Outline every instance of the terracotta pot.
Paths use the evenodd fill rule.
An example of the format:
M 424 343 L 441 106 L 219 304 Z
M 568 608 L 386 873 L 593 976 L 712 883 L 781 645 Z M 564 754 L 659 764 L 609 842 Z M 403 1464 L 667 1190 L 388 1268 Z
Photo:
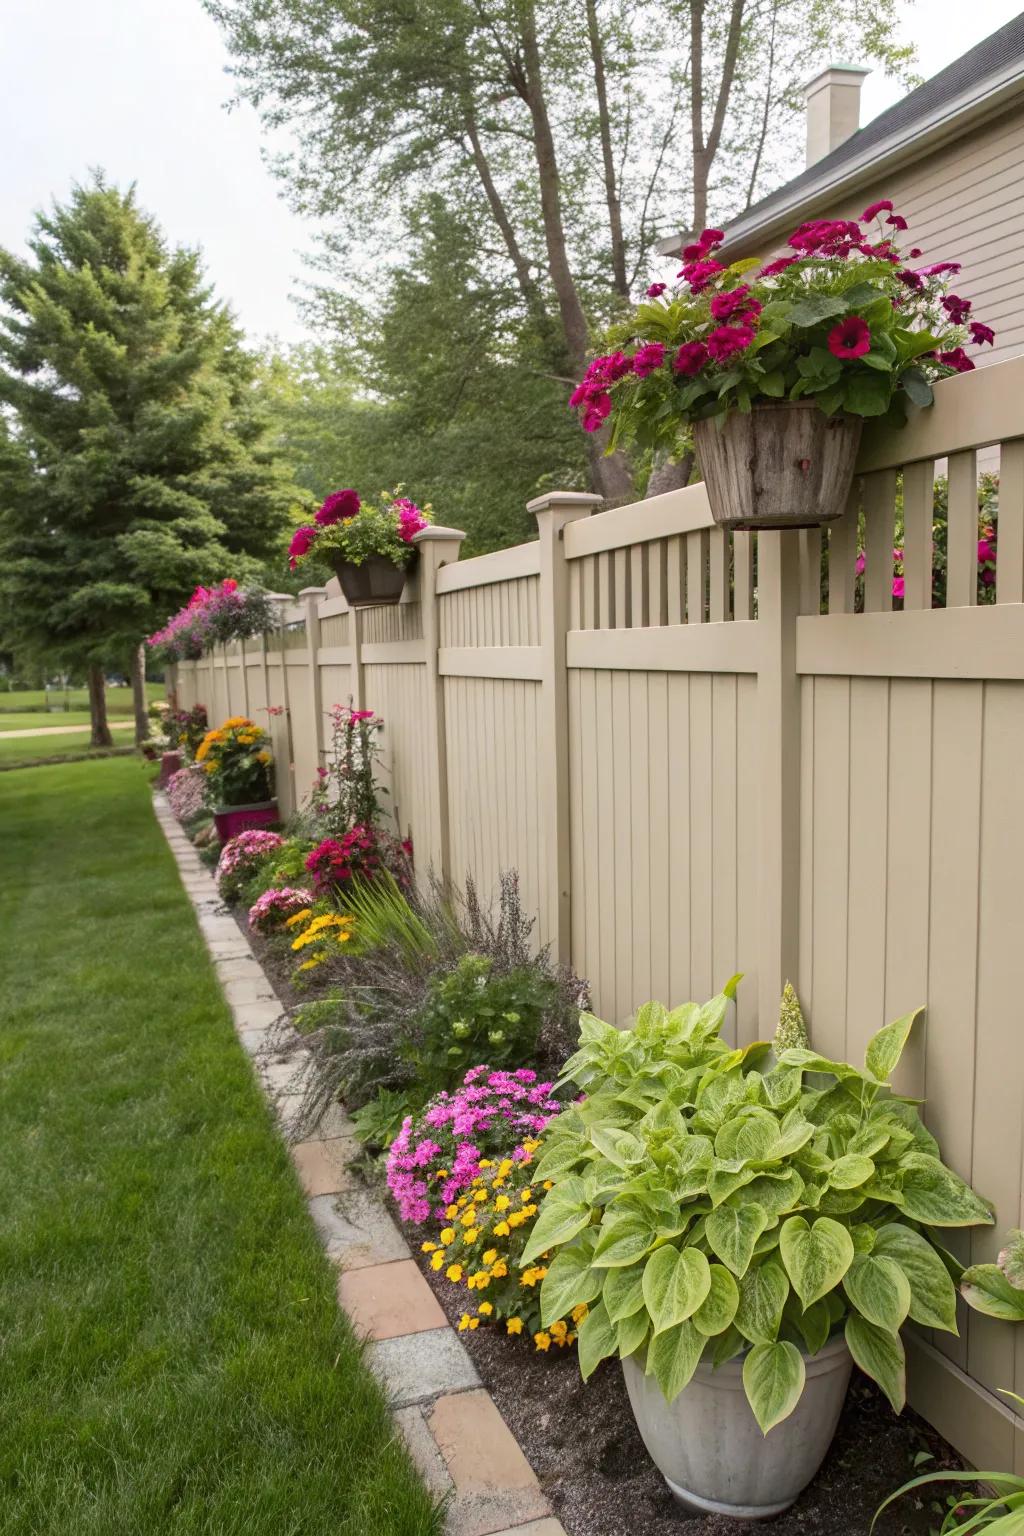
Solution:
M 271 800 L 242 806 L 219 807 L 214 810 L 214 820 L 219 838 L 223 844 L 245 830 L 272 826 L 279 820 L 277 800 Z
M 327 557 L 351 608 L 397 604 L 401 597 L 409 571 L 414 567 L 416 552 L 407 566 L 400 566 L 381 555 L 370 555 L 359 566 L 344 559 L 335 552 L 328 552 Z
M 710 419 L 695 423 L 693 434 L 715 522 L 730 529 L 774 529 L 814 527 L 843 515 L 851 486 L 863 422 L 859 416 L 827 416 L 811 401 L 758 404 L 748 415 L 734 410 L 724 420 Z

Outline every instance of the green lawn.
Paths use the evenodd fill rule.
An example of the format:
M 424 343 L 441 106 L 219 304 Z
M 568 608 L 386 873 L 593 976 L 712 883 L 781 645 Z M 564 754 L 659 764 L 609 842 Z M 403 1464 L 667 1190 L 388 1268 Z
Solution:
M 0 738 L 0 767 L 91 750 L 89 729 L 50 736 L 40 736 Z M 134 743 L 132 732 L 112 732 L 114 747 L 131 747 Z M 101 751 L 110 749 L 95 749 Z
M 112 759 L 0 775 L 0 1068 L 0 1426 L 0 1531 L 7 1536 L 427 1536 L 436 1528 L 429 1501 L 396 1442 L 388 1414 L 335 1303 L 333 1270 L 320 1250 L 289 1161 L 236 1039 L 168 849 L 152 815 L 147 782 L 134 759 Z
M 0 722 L 9 714 L 22 715 L 28 711 L 33 718 L 23 722 L 26 726 L 45 716 L 52 717 L 52 723 L 89 723 L 88 692 L 83 688 L 48 693 L 44 690 L 31 690 L 8 692 L 0 692 Z M 129 717 L 133 714 L 132 691 L 128 687 L 108 688 L 106 692 L 107 710 L 110 718 Z M 165 698 L 166 690 L 164 683 L 146 682 L 148 701 Z M 60 710 L 47 710 L 48 699 L 61 705 Z M 65 699 L 71 705 L 70 711 L 63 710 Z M 7 727 L 0 723 L 0 728 L 17 728 L 17 724 Z

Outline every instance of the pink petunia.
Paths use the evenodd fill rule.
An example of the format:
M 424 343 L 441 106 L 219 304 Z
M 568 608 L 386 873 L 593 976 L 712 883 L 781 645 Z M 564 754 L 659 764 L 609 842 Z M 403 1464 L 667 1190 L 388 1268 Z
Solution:
M 306 555 L 315 543 L 318 533 L 318 529 L 309 525 L 303 525 L 298 528 L 293 536 L 289 546 L 288 554 L 289 558 L 289 567 L 294 570 L 298 561 Z
M 995 333 L 990 327 L 983 323 L 974 320 L 969 326 L 971 341 L 978 346 L 985 344 L 994 345 Z
M 871 342 L 870 328 L 862 318 L 852 315 L 847 317 L 830 331 L 827 340 L 828 350 L 836 357 L 843 360 L 852 360 L 863 356 L 870 350 Z
M 905 592 L 905 578 L 902 576 L 895 576 L 892 582 L 892 596 L 895 598 L 904 598 Z

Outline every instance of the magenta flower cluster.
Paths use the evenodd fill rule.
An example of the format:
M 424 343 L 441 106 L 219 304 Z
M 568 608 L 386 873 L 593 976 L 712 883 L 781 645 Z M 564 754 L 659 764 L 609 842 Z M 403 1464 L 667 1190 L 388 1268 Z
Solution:
M 180 769 L 168 779 L 166 790 L 168 801 L 174 814 L 179 821 L 185 821 L 196 815 L 203 808 L 204 800 L 202 778 L 202 771 L 193 766 Z
M 228 577 L 220 585 L 209 588 L 197 586 L 185 607 L 170 618 L 164 626 L 146 638 L 150 647 L 162 649 L 169 660 L 201 658 L 208 639 L 218 626 L 216 622 L 226 608 L 237 607 L 244 599 L 244 595 L 238 592 L 238 582 Z
M 553 1086 L 528 1067 L 512 1071 L 492 1071 L 484 1064 L 468 1070 L 459 1089 L 436 1095 L 418 1116 L 407 1116 L 387 1156 L 387 1184 L 405 1222 L 422 1223 L 433 1214 L 442 1219 L 445 1210 L 480 1172 L 481 1160 L 508 1156 L 519 1162 L 527 1155 L 520 1144 L 526 1138 L 540 1134 L 562 1106 L 552 1097 Z
M 285 840 L 279 833 L 258 829 L 249 829 L 242 832 L 225 843 L 219 858 L 215 874 L 218 883 L 225 877 L 243 879 L 258 866 L 263 859 L 283 846 Z
M 281 928 L 288 917 L 312 904 L 314 898 L 309 890 L 302 888 L 283 887 L 266 889 L 248 911 L 248 926 L 259 933 L 269 933 Z

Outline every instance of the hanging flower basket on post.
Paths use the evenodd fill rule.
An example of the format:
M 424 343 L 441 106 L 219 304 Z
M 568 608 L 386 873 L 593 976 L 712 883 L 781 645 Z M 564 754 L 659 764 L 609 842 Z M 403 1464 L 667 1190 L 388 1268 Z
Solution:
M 329 495 L 315 515 L 314 524 L 298 527 L 289 547 L 289 565 L 293 571 L 300 562 L 313 557 L 322 560 L 337 578 L 351 608 L 398 604 L 407 578 L 419 555 L 412 543 L 413 535 L 430 523 L 430 508 L 422 509 L 400 494 L 401 486 L 382 494 L 379 507 L 361 502 L 357 492 L 349 488 Z
M 791 253 L 762 265 L 757 257 L 727 266 L 715 258 L 724 232 L 710 228 L 684 250 L 678 286 L 654 282 L 632 319 L 612 327 L 608 339 L 615 350 L 594 360 L 569 401 L 590 433 L 609 425 L 608 453 L 631 443 L 679 459 L 695 445 L 715 522 L 732 529 L 812 527 L 841 516 L 850 492 L 863 418 L 905 419 L 909 407 L 932 404 L 932 381 L 974 368 L 963 346 L 993 344 L 993 330 L 970 317 L 971 301 L 947 290 L 960 265 L 946 261 L 914 268 L 921 251 L 912 247 L 905 258 L 894 242 L 907 225 L 887 199 L 866 208 L 861 221 L 815 220 L 801 225 L 789 239 Z

